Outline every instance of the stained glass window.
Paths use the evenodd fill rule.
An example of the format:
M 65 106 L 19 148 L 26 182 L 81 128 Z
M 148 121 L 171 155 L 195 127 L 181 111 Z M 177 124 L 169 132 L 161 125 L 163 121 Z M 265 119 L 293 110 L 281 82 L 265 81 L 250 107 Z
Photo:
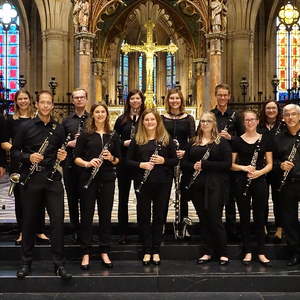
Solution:
M 0 74 L 2 77 L 2 83 L 4 88 L 9 89 L 8 96 L 10 100 L 13 100 L 15 92 L 18 90 L 19 68 L 19 17 L 16 8 L 10 3 L 6 2 L 0 6 Z
M 129 78 L 129 59 L 128 54 L 121 53 L 120 56 L 120 61 L 119 80 L 121 83 L 123 87 L 123 99 L 126 99 L 128 94 Z
M 175 56 L 169 53 L 167 53 L 166 56 L 166 80 L 167 88 L 170 89 L 175 87 L 176 83 L 176 69 Z
M 290 98 L 293 97 L 293 93 L 296 92 L 293 88 L 297 79 L 300 74 L 300 27 L 299 14 L 297 8 L 288 3 L 288 4 L 282 7 L 280 11 L 276 21 L 277 29 L 277 34 L 276 39 L 277 43 L 276 47 L 277 51 L 277 62 L 276 66 L 277 70 L 277 76 L 280 81 L 278 88 L 278 96 L 279 100 L 283 100 L 288 98 L 288 94 L 290 94 Z

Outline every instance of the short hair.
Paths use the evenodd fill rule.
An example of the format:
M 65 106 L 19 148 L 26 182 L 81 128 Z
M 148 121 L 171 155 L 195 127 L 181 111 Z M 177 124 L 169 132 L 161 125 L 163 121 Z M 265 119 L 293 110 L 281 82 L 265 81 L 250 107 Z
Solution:
M 72 92 L 72 99 L 73 97 L 73 93 L 79 91 L 84 91 L 87 99 L 88 97 L 88 93 L 86 89 L 82 88 L 75 88 Z
M 231 93 L 231 89 L 229 85 L 225 83 L 221 83 L 217 85 L 216 84 L 215 90 L 215 94 L 216 96 L 219 89 L 223 89 L 227 90 L 230 95 Z
M 169 103 L 169 99 L 172 94 L 178 94 L 181 100 L 181 104 L 179 108 L 180 112 L 180 113 L 184 113 L 185 109 L 185 103 L 182 91 L 178 88 L 171 88 L 173 89 L 169 89 L 166 97 L 165 104 L 165 111 L 166 109 L 167 113 L 170 113 L 171 108 L 170 107 Z
M 295 104 L 286 104 L 288 105 L 284 106 L 283 111 L 283 115 L 289 110 L 293 109 L 297 111 L 298 114 L 300 114 L 300 106 Z
M 40 98 L 41 95 L 44 94 L 48 94 L 51 98 L 53 104 L 54 101 L 53 94 L 48 90 L 42 90 L 38 92 L 37 97 L 37 102 L 39 102 Z

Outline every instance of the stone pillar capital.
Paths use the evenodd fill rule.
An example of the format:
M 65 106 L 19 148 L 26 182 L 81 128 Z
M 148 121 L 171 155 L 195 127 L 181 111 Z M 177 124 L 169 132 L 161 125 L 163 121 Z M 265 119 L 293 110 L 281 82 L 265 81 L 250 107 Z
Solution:
M 96 36 L 95 34 L 88 32 L 80 32 L 74 34 L 75 40 L 78 41 L 77 45 L 78 45 L 77 49 L 76 49 L 80 56 L 81 55 L 91 55 L 92 49 L 91 45 Z
M 53 29 L 48 29 L 42 32 L 42 39 L 45 40 L 63 40 L 67 38 L 68 34 L 66 31 Z
M 221 55 L 223 51 L 223 41 L 225 40 L 226 36 L 226 34 L 221 32 L 212 32 L 205 35 L 209 44 L 209 50 L 211 55 Z
M 208 62 L 208 59 L 206 58 L 195 58 L 197 59 L 193 59 L 193 63 L 195 64 L 196 76 L 204 76 L 204 75 L 206 71 L 206 66 Z
M 254 39 L 254 35 L 253 31 L 249 30 L 241 30 L 237 31 L 232 31 L 227 34 L 227 38 L 230 39 L 248 40 L 250 40 L 250 41 Z
M 93 58 L 92 61 L 93 70 L 93 74 L 96 76 L 102 76 L 104 73 L 104 66 L 108 61 L 108 59 L 106 58 Z

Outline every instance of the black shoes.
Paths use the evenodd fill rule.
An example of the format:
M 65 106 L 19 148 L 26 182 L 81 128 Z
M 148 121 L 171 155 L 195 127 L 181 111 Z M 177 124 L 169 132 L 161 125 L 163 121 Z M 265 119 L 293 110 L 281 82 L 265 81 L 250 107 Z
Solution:
M 153 264 L 157 266 L 160 265 L 161 261 L 160 259 L 160 255 L 158 254 L 153 254 L 152 259 Z
M 68 280 L 72 278 L 72 275 L 66 271 L 65 267 L 63 266 L 55 266 L 54 269 L 54 274 L 58 276 L 62 278 L 60 279 L 67 280 Z
M 300 264 L 300 257 L 297 255 L 293 255 L 295 256 L 291 256 L 293 257 L 288 261 L 287 266 L 293 266 L 299 264 Z
M 113 264 L 114 263 L 110 262 L 109 263 L 104 261 L 101 255 L 100 258 L 100 259 L 104 267 L 108 268 L 110 268 L 108 269 L 113 268 Z
M 24 265 L 21 265 L 16 274 L 17 278 L 19 279 L 23 279 L 27 276 L 31 274 L 31 265 L 27 264 L 22 264 Z
M 229 262 L 229 259 L 225 260 L 224 259 L 220 259 L 219 262 L 219 263 L 221 266 L 225 266 L 229 264 L 230 260 Z
M 260 260 L 259 261 L 263 266 L 268 267 L 272 267 L 272 265 L 271 261 L 265 261 L 265 262 Z
M 89 259 L 87 264 L 83 264 L 82 265 L 83 259 L 85 255 L 84 255 L 82 259 L 81 266 L 80 264 L 80 269 L 84 271 L 88 271 L 90 267 L 89 261 Z
M 196 262 L 196 263 L 200 265 L 201 264 L 205 264 L 211 261 L 212 259 L 211 255 L 208 259 L 204 259 L 202 258 L 203 256 L 202 257 L 197 259 Z
M 142 261 L 143 265 L 146 266 L 150 265 L 151 259 L 151 254 L 145 254 Z

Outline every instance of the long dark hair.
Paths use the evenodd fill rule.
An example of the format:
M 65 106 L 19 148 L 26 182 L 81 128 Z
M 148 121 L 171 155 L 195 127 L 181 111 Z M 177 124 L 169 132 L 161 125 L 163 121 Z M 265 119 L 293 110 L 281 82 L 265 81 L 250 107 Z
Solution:
M 130 99 L 133 95 L 138 94 L 141 98 L 142 101 L 140 111 L 140 115 L 142 114 L 145 109 L 145 97 L 143 93 L 139 90 L 138 89 L 134 89 L 130 91 L 129 92 L 127 98 L 125 102 L 124 109 L 123 118 L 121 122 L 121 124 L 123 124 L 127 122 L 130 118 L 130 109 L 131 111 L 130 103 Z
M 278 102 L 274 100 L 269 100 L 265 102 L 264 101 L 261 112 L 260 113 L 260 119 L 259 117 L 260 126 L 265 126 L 263 125 L 267 124 L 267 118 L 265 113 L 266 107 L 269 103 L 273 103 L 277 106 L 278 114 L 277 114 L 275 122 L 277 123 L 278 122 L 282 119 L 282 116 L 281 109 Z
M 109 116 L 109 113 L 107 105 L 103 102 L 95 104 L 94 103 L 91 107 L 89 117 L 87 121 L 86 129 L 85 131 L 90 134 L 94 133 L 97 129 L 95 123 L 95 121 L 93 117 L 93 114 L 96 108 L 100 106 L 104 108 L 106 110 L 107 116 L 105 121 L 104 128 L 105 133 L 109 133 L 111 132 Z

